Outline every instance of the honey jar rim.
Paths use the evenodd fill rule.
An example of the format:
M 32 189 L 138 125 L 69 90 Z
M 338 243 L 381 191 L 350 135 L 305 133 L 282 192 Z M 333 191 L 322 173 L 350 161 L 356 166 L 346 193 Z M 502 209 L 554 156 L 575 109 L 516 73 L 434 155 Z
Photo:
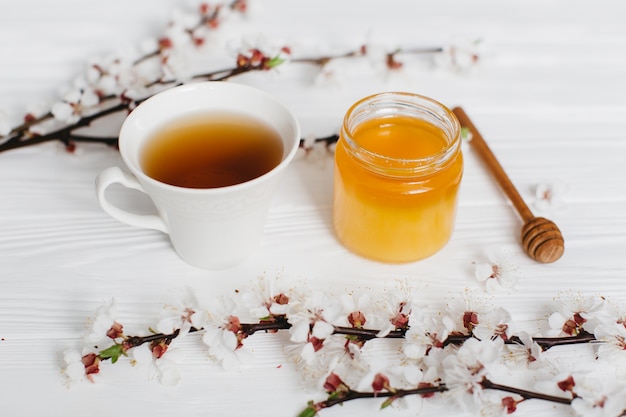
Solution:
M 406 92 L 385 92 L 374 94 L 363 98 L 352 105 L 346 113 L 341 128 L 341 138 L 346 144 L 350 154 L 368 169 L 379 174 L 398 177 L 428 175 L 446 168 L 460 152 L 461 138 L 461 128 L 457 118 L 451 110 L 440 102 L 429 97 L 414 93 Z M 351 133 L 359 122 L 381 117 L 392 117 L 396 115 L 407 115 L 407 111 L 413 111 L 408 117 L 420 119 L 443 131 L 447 140 L 445 148 L 431 155 L 417 158 L 400 158 L 381 154 L 363 147 L 353 138 Z M 351 126 L 351 122 L 355 122 L 355 115 L 357 118 L 355 126 Z

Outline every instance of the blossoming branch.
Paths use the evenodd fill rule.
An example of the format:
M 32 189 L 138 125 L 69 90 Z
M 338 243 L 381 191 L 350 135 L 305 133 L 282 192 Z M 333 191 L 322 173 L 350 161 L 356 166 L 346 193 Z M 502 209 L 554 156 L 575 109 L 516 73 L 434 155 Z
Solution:
M 213 5 L 202 2 L 195 11 L 187 12 L 178 12 L 167 26 L 165 33 L 161 36 L 143 44 L 137 57 L 114 56 L 91 61 L 84 75 L 75 80 L 73 87 L 57 102 L 48 107 L 33 108 L 25 115 L 21 124 L 13 127 L 7 117 L 0 111 L 0 152 L 51 141 L 61 141 L 70 152 L 80 142 L 95 142 L 115 146 L 117 142 L 117 136 L 97 136 L 78 134 L 77 130 L 91 125 L 94 121 L 116 113 L 128 113 L 142 101 L 159 92 L 177 85 L 198 80 L 219 81 L 228 80 L 242 74 L 257 71 L 268 71 L 290 63 L 313 65 L 323 68 L 333 61 L 366 57 L 369 53 L 366 45 L 344 53 L 312 57 L 294 57 L 289 46 L 273 47 L 244 47 L 236 53 L 232 67 L 201 71 L 192 75 L 188 60 L 206 53 L 205 45 L 210 32 L 217 30 L 232 16 L 245 13 L 248 9 L 246 0 L 235 0 L 230 3 Z M 475 61 L 477 55 L 470 51 L 439 47 L 426 48 L 396 49 L 384 54 L 383 58 L 389 70 L 397 70 L 403 66 L 398 56 L 405 54 L 444 55 L 449 64 L 459 65 L 459 56 L 471 55 Z M 315 141 L 326 143 L 332 142 L 337 137 L 326 137 Z
M 210 300 L 205 308 L 189 291 L 164 310 L 164 315 L 146 335 L 129 335 L 118 320 L 114 303 L 100 307 L 85 338 L 86 349 L 66 351 L 64 370 L 69 379 L 96 381 L 106 360 L 115 363 L 127 357 L 133 363 L 148 362 L 163 384 L 176 384 L 181 377 L 169 355 L 180 338 L 198 335 L 212 359 L 228 369 L 249 364 L 253 358 L 244 341 L 257 333 L 271 334 L 281 331 L 289 332 L 289 341 L 284 348 L 289 360 L 305 379 L 326 393 L 320 399 L 310 401 L 299 416 L 311 417 L 330 407 L 365 398 L 381 398 L 381 408 L 403 405 L 420 409 L 423 403 L 455 403 L 461 409 L 475 412 L 498 411 L 497 415 L 513 413 L 522 402 L 533 399 L 569 406 L 580 416 L 588 416 L 591 409 L 600 416 L 619 417 L 626 411 L 626 385 L 621 376 L 626 369 L 626 308 L 601 297 L 563 296 L 545 324 L 547 334 L 535 337 L 520 329 L 506 310 L 472 294 L 441 306 L 423 306 L 416 292 L 403 283 L 385 293 L 384 298 L 376 299 L 366 292 L 335 294 L 308 291 L 300 285 L 298 292 L 279 279 L 262 278 L 248 289 L 235 291 L 233 297 Z M 586 349 L 594 369 L 580 369 L 575 364 L 566 364 L 555 349 L 572 343 Z M 518 387 L 499 380 L 503 369 L 533 372 L 535 385 Z M 397 355 L 389 361 L 377 356 L 373 347 L 378 343 L 398 343 Z

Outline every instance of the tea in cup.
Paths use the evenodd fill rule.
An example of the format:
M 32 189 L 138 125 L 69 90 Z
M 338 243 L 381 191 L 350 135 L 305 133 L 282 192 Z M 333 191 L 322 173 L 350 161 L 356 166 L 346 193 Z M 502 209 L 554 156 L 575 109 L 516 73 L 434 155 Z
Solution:
M 257 246 L 262 235 L 268 210 L 280 177 L 296 153 L 300 140 L 299 124 L 293 114 L 275 98 L 262 90 L 231 82 L 202 82 L 179 86 L 154 95 L 135 108 L 124 122 L 120 131 L 119 146 L 122 159 L 130 172 L 114 167 L 106 168 L 96 179 L 97 197 L 104 211 L 119 221 L 135 226 L 153 229 L 169 234 L 173 247 L 183 260 L 194 266 L 210 269 L 220 269 L 235 265 L 248 257 Z M 115 183 L 147 193 L 155 204 L 158 214 L 150 215 L 131 213 L 111 203 L 106 197 L 106 188 Z

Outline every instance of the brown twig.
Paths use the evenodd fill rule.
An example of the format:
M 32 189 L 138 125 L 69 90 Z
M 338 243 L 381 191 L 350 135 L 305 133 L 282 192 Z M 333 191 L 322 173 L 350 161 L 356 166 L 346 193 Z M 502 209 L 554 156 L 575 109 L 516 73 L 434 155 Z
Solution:
M 53 115 L 49 112 L 37 118 L 28 115 L 23 123 L 11 130 L 8 136 L 0 140 L 0 153 L 11 150 L 52 141 L 60 141 L 65 144 L 68 149 L 73 149 L 73 145 L 80 142 L 99 143 L 111 146 L 117 146 L 117 138 L 75 134 L 74 130 L 89 126 L 95 120 L 116 112 L 129 112 L 141 102 L 147 98 L 132 100 L 123 96 L 111 96 L 101 97 L 99 106 L 106 108 L 95 111 L 87 116 L 83 116 L 75 123 L 69 124 L 41 135 L 30 133 L 29 129 L 38 124 L 52 119 Z M 253 56 L 249 59 L 241 54 L 238 58 L 236 66 L 193 75 L 193 80 L 224 81 L 245 73 L 269 70 L 281 64 L 283 61 L 274 61 L 257 50 L 251 50 Z M 367 55 L 367 48 L 363 46 L 357 49 L 340 54 L 315 57 L 294 58 L 289 62 L 322 66 L 333 60 L 358 57 Z M 387 59 L 390 69 L 397 68 L 395 56 L 402 53 L 422 54 L 442 52 L 442 47 L 427 48 L 399 49 L 388 54 Z M 176 80 L 170 80 L 158 79 L 146 84 L 147 89 L 160 86 L 168 89 L 181 83 Z M 139 65 L 149 59 L 161 57 L 162 48 L 146 54 L 135 61 L 134 65 Z M 203 16 L 200 23 L 190 32 L 217 19 L 220 9 L 218 8 L 210 15 Z M 329 145 L 337 141 L 338 136 L 332 135 L 327 137 L 316 139 L 316 142 L 324 142 Z M 389 65 L 390 60 L 394 61 L 395 65 Z M 233 5 L 242 1 L 236 0 Z
M 238 331 L 244 338 L 259 332 L 273 332 L 290 329 L 292 326 L 285 316 L 275 316 L 270 320 L 263 321 L 256 323 L 240 323 Z M 553 337 L 536 337 L 532 339 L 545 351 L 558 346 L 590 343 L 598 341 L 593 334 L 583 331 L 575 336 Z M 129 348 L 136 347 L 148 343 L 164 340 L 171 341 L 180 335 L 180 329 L 170 334 L 156 333 L 145 336 L 129 336 L 124 340 Z M 363 341 L 379 338 L 380 330 L 339 326 L 334 326 L 333 334 L 355 337 Z M 452 334 L 443 342 L 443 346 L 452 345 L 458 346 L 474 336 L 463 334 Z M 408 329 L 394 329 L 381 338 L 387 339 L 403 339 Z M 521 344 L 521 340 L 517 336 L 513 336 L 504 342 L 513 345 Z M 205 329 L 191 327 L 188 333 L 200 332 Z
M 308 406 L 299 415 L 299 417 L 312 417 L 318 414 L 320 410 L 343 404 L 347 402 L 359 399 L 388 398 L 383 404 L 383 407 L 387 406 L 397 399 L 413 395 L 418 395 L 426 397 L 436 393 L 445 392 L 451 390 L 444 383 L 438 384 L 427 384 L 410 389 L 400 389 L 389 387 L 382 391 L 376 391 L 366 392 L 353 390 L 341 380 L 340 388 L 335 391 L 329 392 L 328 399 L 317 402 L 309 402 Z M 520 396 L 523 400 L 536 399 L 550 402 L 558 404 L 571 405 L 572 398 L 555 396 L 505 385 L 495 383 L 485 377 L 479 385 L 484 389 L 497 390 Z

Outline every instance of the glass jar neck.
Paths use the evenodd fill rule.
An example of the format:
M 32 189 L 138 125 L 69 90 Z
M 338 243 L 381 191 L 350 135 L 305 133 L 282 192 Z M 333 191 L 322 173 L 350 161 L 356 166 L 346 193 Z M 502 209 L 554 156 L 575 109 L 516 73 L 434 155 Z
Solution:
M 355 103 L 348 111 L 344 119 L 341 131 L 341 135 L 346 151 L 358 162 L 369 170 L 378 174 L 393 177 L 416 177 L 430 175 L 444 169 L 456 158 L 460 151 L 460 124 L 452 112 L 442 104 L 427 97 L 409 93 L 390 92 L 369 96 Z M 360 125 L 368 120 L 389 118 L 400 117 L 420 120 L 433 126 L 442 132 L 442 136 L 445 140 L 445 144 L 442 149 L 431 155 L 416 158 L 412 157 L 403 158 L 387 155 L 373 151 L 362 146 L 355 137 L 355 132 Z

